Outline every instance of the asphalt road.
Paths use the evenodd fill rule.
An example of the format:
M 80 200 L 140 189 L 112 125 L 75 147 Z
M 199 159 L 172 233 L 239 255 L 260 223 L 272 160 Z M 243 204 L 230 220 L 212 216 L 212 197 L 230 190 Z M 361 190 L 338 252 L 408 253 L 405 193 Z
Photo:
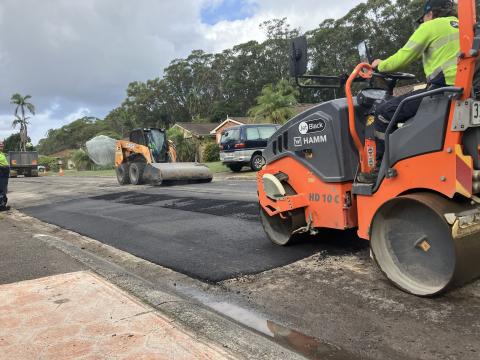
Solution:
M 216 282 L 242 275 L 257 273 L 289 264 L 309 256 L 321 250 L 321 245 L 317 242 L 305 242 L 294 247 L 281 247 L 273 245 L 266 237 L 258 219 L 258 203 L 251 199 L 256 190 L 254 182 L 229 183 L 222 187 L 218 183 L 206 184 L 200 188 L 198 185 L 182 186 L 186 191 L 180 191 L 172 187 L 164 188 L 160 187 L 95 196 L 90 198 L 70 200 L 52 204 L 23 208 L 24 212 L 39 219 L 90 237 L 160 265 L 202 280 Z
M 220 312 L 260 331 L 276 328 L 270 324 L 280 324 L 280 333 L 288 335 L 292 342 L 310 351 L 310 358 L 319 358 L 317 342 L 345 350 L 362 358 L 383 359 L 480 359 L 480 280 L 433 299 L 424 299 L 405 294 L 392 286 L 377 269 L 369 256 L 368 244 L 356 238 L 354 233 L 328 231 L 288 248 L 271 247 L 254 215 L 255 185 L 253 181 L 220 181 L 208 184 L 172 187 L 119 187 L 113 179 L 52 179 L 16 179 L 11 186 L 12 205 L 52 222 L 86 233 L 94 231 L 97 239 L 133 252 L 137 251 L 159 263 L 173 262 L 170 267 L 197 277 L 214 281 L 196 287 L 188 283 L 182 287 L 177 275 L 171 282 L 176 291 L 198 299 Z M 122 232 L 133 228 L 137 238 L 130 238 Z M 158 278 L 155 271 L 148 271 L 152 279 Z M 170 275 L 162 273 L 161 279 L 169 279 Z M 247 272 L 251 275 L 238 275 Z

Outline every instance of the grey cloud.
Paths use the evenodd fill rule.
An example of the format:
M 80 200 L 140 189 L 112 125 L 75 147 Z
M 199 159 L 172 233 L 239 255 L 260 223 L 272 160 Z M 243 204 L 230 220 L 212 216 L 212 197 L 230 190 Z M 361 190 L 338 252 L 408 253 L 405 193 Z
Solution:
M 68 114 L 74 113 L 80 108 L 91 109 L 91 115 L 103 116 L 123 99 L 128 83 L 135 80 L 144 80 L 162 75 L 163 69 L 175 58 L 186 56 L 192 49 L 219 50 L 244 40 L 234 33 L 215 44 L 215 26 L 211 27 L 201 23 L 200 14 L 202 4 L 214 2 L 218 0 L 59 0 L 1 0 L 0 7 L 0 117 L 2 122 L 14 110 L 8 99 L 14 93 L 30 94 L 40 114 L 47 114 L 37 125 L 42 127 L 31 131 L 37 141 L 50 128 L 63 124 Z M 308 24 L 312 27 L 326 17 L 340 15 L 360 1 L 348 0 L 332 6 L 330 1 L 288 0 L 250 0 L 257 3 L 258 14 L 245 22 L 247 29 L 237 26 L 244 36 L 258 37 L 257 27 L 259 22 L 270 17 L 288 16 L 295 19 L 294 25 Z M 0 138 L 9 132 L 3 123 L 0 130 Z M 58 110 L 51 110 L 58 103 Z

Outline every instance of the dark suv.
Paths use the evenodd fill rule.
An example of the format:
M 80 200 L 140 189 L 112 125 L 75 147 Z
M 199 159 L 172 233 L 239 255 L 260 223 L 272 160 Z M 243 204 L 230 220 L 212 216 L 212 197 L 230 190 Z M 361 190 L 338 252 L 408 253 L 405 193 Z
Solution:
M 265 162 L 262 154 L 267 144 L 268 139 L 280 128 L 280 125 L 264 124 L 258 124 L 254 125 L 242 125 L 229 128 L 222 132 L 220 144 L 220 158 L 223 164 L 229 167 L 233 172 L 239 172 L 243 166 L 250 166 L 253 171 L 259 171 L 263 166 Z

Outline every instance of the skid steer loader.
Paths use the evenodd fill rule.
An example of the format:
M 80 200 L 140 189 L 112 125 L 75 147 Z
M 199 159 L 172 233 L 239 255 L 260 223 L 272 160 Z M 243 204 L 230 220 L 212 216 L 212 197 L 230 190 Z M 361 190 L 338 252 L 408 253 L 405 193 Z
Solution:
M 163 129 L 151 128 L 146 129 L 136 129 L 130 132 L 129 141 L 123 140 L 118 140 L 116 144 L 115 157 L 115 164 L 117 179 L 120 185 L 131 184 L 138 185 L 144 183 L 149 183 L 155 185 L 159 185 L 163 183 L 190 182 L 208 182 L 212 181 L 213 175 L 209 168 L 205 165 L 197 163 L 183 163 L 177 162 L 177 157 L 174 145 L 171 141 L 167 140 L 166 133 Z
M 375 160 L 365 135 L 366 123 L 371 116 L 374 104 L 387 98 L 398 80 L 411 79 L 412 75 L 403 73 L 383 74 L 375 73 L 367 62 L 359 64 L 350 76 L 341 77 L 307 75 L 306 40 L 303 36 L 293 41 L 291 69 L 299 85 L 303 86 L 301 79 L 325 82 L 315 87 L 324 88 L 345 87 L 346 97 L 323 103 L 293 118 L 271 137 L 264 153 L 266 164 L 257 176 L 261 221 L 268 237 L 277 245 L 287 245 L 301 233 L 317 234 L 320 228 L 344 229 L 357 228 L 359 238 L 370 240 L 372 256 L 386 277 L 402 290 L 420 296 L 433 296 L 480 276 L 480 191 L 480 103 L 471 88 L 480 47 L 480 26 L 476 24 L 475 0 L 458 0 L 461 52 L 458 58 L 458 72 L 455 86 L 441 88 L 408 97 L 401 103 L 400 107 L 415 99 L 422 99 L 421 107 L 415 117 L 398 127 L 398 110 L 385 134 L 385 152 L 376 183 L 370 184 L 357 182 L 357 173 L 371 171 Z M 388 86 L 385 90 L 366 86 L 355 98 L 352 93 L 353 82 L 372 83 L 372 77 L 382 78 Z

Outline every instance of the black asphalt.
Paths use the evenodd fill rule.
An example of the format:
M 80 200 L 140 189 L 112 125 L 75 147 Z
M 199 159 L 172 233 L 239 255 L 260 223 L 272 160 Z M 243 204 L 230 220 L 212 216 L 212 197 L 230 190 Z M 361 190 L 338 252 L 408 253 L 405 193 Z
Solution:
M 78 271 L 87 269 L 86 267 L 69 256 L 54 248 L 45 245 L 45 243 L 34 238 L 30 228 L 18 222 L 12 221 L 0 215 L 0 284 L 12 283 L 25 280 L 29 280 L 59 274 Z
M 215 282 L 235 277 L 239 275 L 257 273 L 291 263 L 311 255 L 321 249 L 321 243 L 314 241 L 303 242 L 293 247 L 284 247 L 274 246 L 266 237 L 258 219 L 258 206 L 257 202 L 216 198 L 210 194 L 179 194 L 153 188 L 149 191 L 139 192 L 135 191 L 111 194 L 27 208 L 21 211 L 42 220 L 82 234 L 155 263 L 199 279 Z

